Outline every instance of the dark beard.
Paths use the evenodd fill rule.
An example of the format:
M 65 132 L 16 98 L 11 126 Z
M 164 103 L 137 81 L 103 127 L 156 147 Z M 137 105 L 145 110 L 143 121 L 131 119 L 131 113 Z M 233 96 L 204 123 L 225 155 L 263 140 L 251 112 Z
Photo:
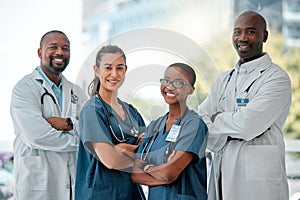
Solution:
M 66 68 L 68 64 L 68 63 L 67 59 L 63 57 L 58 57 L 62 59 L 63 59 L 64 63 L 64 65 L 61 69 L 61 67 L 54 67 L 53 63 L 53 59 L 56 57 L 50 57 L 50 61 L 49 66 L 50 70 L 55 73 L 62 73 Z

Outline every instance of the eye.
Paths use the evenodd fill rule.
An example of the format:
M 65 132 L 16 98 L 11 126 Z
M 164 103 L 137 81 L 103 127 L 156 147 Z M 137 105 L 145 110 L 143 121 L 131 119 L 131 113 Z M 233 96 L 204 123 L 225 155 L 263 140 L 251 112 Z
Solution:
M 173 83 L 173 84 L 175 88 L 179 88 L 183 87 L 184 83 L 185 82 L 180 81 L 176 81 L 174 82 Z
M 63 51 L 70 51 L 70 48 L 68 47 L 63 47 L 63 49 L 62 47 Z
M 170 81 L 166 79 L 160 79 L 160 82 L 162 86 L 168 86 L 170 83 Z
M 118 71 L 122 71 L 126 69 L 125 68 L 124 66 L 118 66 L 117 69 Z
M 253 30 L 248 30 L 247 33 L 249 35 L 255 34 L 255 31 Z
M 240 31 L 239 30 L 235 30 L 233 33 L 234 36 L 236 36 L 240 35 Z
M 105 66 L 104 69 L 107 70 L 111 70 L 113 68 L 110 66 Z
M 54 50 L 58 48 L 55 46 L 50 46 L 48 47 L 50 50 Z

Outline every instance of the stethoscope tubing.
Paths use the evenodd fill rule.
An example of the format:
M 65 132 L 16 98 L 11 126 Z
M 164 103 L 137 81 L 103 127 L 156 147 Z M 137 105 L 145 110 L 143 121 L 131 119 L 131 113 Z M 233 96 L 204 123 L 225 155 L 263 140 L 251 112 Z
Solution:
M 126 139 L 122 128 L 119 121 L 115 116 L 108 108 L 105 104 L 106 104 L 102 98 L 99 94 L 95 95 L 100 99 L 104 107 L 107 112 L 106 117 L 110 131 L 116 140 L 121 143 L 124 142 L 125 142 L 129 139 Z M 129 119 L 131 126 L 132 127 L 130 131 L 130 135 L 135 136 L 133 137 L 138 137 L 139 134 L 138 131 L 134 125 L 133 121 L 129 113 L 129 112 L 121 100 L 119 102 L 121 103 L 125 111 L 125 112 Z M 117 136 L 113 130 L 110 118 L 111 115 L 117 123 L 121 134 L 122 139 L 121 139 L 118 137 Z
M 147 157 L 158 135 L 159 134 L 161 125 L 164 120 L 166 120 L 165 118 L 167 117 L 168 113 L 166 113 L 160 120 L 156 129 L 153 135 L 149 137 L 143 149 L 142 150 L 141 157 L 141 161 L 144 163 L 148 162 L 147 161 Z M 165 153 L 164 152 L 165 161 L 165 163 L 170 152 L 171 145 L 175 143 L 173 142 L 169 142 L 167 147 Z M 177 123 L 174 123 L 179 125 L 184 117 L 188 111 L 188 109 L 187 107 L 183 115 L 179 118 L 181 120 Z

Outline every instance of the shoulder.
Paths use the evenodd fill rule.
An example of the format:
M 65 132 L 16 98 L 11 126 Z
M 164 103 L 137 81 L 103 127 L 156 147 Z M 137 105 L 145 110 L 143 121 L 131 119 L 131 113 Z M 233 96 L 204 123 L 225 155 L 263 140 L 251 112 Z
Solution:
M 272 62 L 272 60 L 268 53 L 266 53 L 263 58 L 262 63 L 264 65 L 268 65 L 269 67 L 267 69 L 263 70 L 265 75 L 267 76 L 275 78 L 279 78 L 290 79 L 288 73 L 280 66 Z M 274 76 L 276 77 L 273 77 Z
M 63 85 L 68 86 L 66 87 L 71 87 L 74 92 L 81 93 L 85 95 L 85 94 L 82 88 L 78 85 L 68 80 L 66 77 L 62 76 L 63 80 Z
M 216 79 L 213 84 L 213 87 L 219 88 L 224 85 L 228 80 L 229 82 L 229 80 L 233 73 L 235 69 L 233 67 L 233 69 L 223 72 L 217 75 Z
M 95 110 L 95 108 L 102 108 L 102 107 L 104 108 L 103 102 L 102 101 L 98 101 L 97 98 L 98 97 L 93 97 L 89 99 L 88 99 L 85 104 L 84 103 L 83 109 L 91 109 Z
M 16 83 L 14 87 L 14 91 L 18 90 L 17 91 L 22 93 L 30 91 L 30 93 L 35 91 L 35 87 L 39 85 L 41 85 L 38 81 L 39 77 L 37 77 L 36 73 L 33 72 L 24 76 Z
M 201 116 L 196 112 L 193 110 L 191 110 L 189 109 L 183 119 L 184 121 L 189 122 L 193 122 L 191 121 L 198 122 L 204 123 L 204 121 L 203 121 Z
M 75 95 L 81 99 L 82 101 L 86 101 L 88 98 L 87 94 L 86 94 L 80 86 L 68 80 L 63 76 L 62 79 L 63 77 L 63 87 L 64 87 L 68 89 L 72 89 L 71 90 L 74 94 Z
M 270 63 L 270 66 L 262 72 L 261 78 L 262 77 L 261 81 L 264 85 L 266 88 L 273 87 L 278 87 L 282 89 L 284 88 L 289 89 L 291 88 L 291 81 L 289 76 L 287 72 L 282 68 L 276 64 L 272 63 Z M 277 88 L 273 88 L 275 89 Z
M 183 125 L 191 128 L 192 129 L 201 129 L 205 130 L 206 133 L 207 129 L 207 126 L 200 115 L 193 110 L 188 110 L 186 114 L 182 120 Z
M 160 125 L 165 118 L 166 115 L 162 115 L 164 116 L 161 116 L 154 120 L 150 121 L 149 125 L 146 127 L 149 129 L 157 128 L 159 125 L 160 127 Z
M 136 107 L 135 108 L 132 104 L 122 101 L 123 105 L 127 107 L 126 108 L 130 111 L 129 112 L 136 115 L 140 115 L 140 114 Z
M 272 63 L 271 66 L 269 74 L 272 76 L 272 75 L 276 75 L 283 78 L 287 79 L 291 79 L 290 78 L 288 74 L 283 68 L 276 64 Z

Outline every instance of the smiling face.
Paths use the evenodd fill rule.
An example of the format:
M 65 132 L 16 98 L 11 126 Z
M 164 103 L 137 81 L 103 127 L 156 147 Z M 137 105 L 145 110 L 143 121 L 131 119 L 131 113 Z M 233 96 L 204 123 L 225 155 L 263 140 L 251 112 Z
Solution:
M 104 53 L 101 57 L 100 61 L 99 66 L 94 65 L 94 71 L 96 76 L 99 78 L 100 82 L 100 93 L 105 92 L 113 92 L 117 90 L 123 83 L 125 78 L 125 75 L 127 68 L 124 57 L 121 54 L 117 53 Z
M 256 13 L 252 12 L 246 12 L 239 16 L 236 21 L 233 32 L 232 39 L 233 44 L 237 52 L 240 57 L 240 62 L 242 63 L 250 61 L 259 57 L 263 55 L 263 43 L 267 41 L 268 33 L 266 30 L 266 24 L 265 20 L 261 16 Z
M 68 64 L 69 64 L 70 56 L 70 44 L 68 39 L 65 35 L 58 33 L 54 32 L 56 33 L 51 33 L 47 35 L 46 35 L 41 44 L 41 46 L 38 50 L 38 55 L 41 59 L 40 64 L 42 68 L 46 74 L 59 74 L 64 71 Z
M 166 103 L 170 105 L 174 105 L 179 104 L 177 105 L 182 105 L 182 103 L 186 104 L 186 102 L 187 96 L 193 93 L 194 89 L 189 83 L 190 78 L 187 72 L 180 68 L 175 66 L 176 67 L 170 67 L 165 71 L 164 78 L 163 77 L 164 81 L 165 82 L 169 83 L 167 84 L 162 83 L 160 89 L 161 89 L 161 93 L 164 98 Z M 181 88 L 177 88 L 171 82 L 183 82 L 183 84 L 177 84 L 182 86 Z

